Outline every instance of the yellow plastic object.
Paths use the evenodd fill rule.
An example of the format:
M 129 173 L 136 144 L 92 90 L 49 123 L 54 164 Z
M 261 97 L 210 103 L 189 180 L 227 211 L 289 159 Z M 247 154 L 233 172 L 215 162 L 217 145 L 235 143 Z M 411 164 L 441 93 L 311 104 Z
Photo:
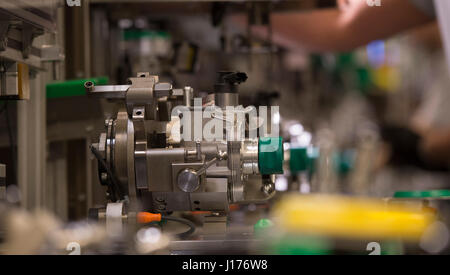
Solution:
M 388 92 L 394 92 L 398 90 L 400 85 L 401 79 L 399 72 L 394 67 L 386 65 L 379 67 L 372 72 L 372 77 L 376 86 Z
M 408 241 L 416 241 L 420 238 L 427 227 L 434 221 L 435 217 L 433 214 L 405 206 L 397 205 L 388 205 L 383 200 L 325 195 L 292 195 L 284 198 L 274 209 L 273 218 L 281 229 L 289 233 L 295 233 L 318 234 L 336 237 L 356 239 L 365 239 L 369 238 L 378 239 L 402 239 Z
M 17 64 L 18 79 L 17 77 L 18 85 L 18 95 L 19 99 L 26 99 L 26 100 L 30 99 L 30 92 L 29 73 L 29 69 L 28 65 L 20 63 Z

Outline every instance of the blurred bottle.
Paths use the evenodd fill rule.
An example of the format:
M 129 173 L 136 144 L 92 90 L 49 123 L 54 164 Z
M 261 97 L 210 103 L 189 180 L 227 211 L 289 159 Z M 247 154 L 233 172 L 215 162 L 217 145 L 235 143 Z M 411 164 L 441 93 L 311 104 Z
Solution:
M 375 162 L 379 146 L 379 142 L 378 133 L 372 130 L 367 130 L 360 134 L 360 136 L 358 140 L 356 158 L 354 162 L 354 166 L 353 170 L 350 175 L 349 184 L 349 188 L 348 193 L 355 195 L 369 195 L 370 191 L 370 183 L 373 176 L 374 171 L 375 167 Z
M 311 187 L 312 192 L 325 193 L 338 193 L 340 190 L 338 186 L 338 181 L 336 173 L 333 158 L 334 154 L 335 156 L 336 148 L 335 141 L 333 132 L 328 129 L 321 129 L 317 135 L 317 143 L 320 150 L 320 154 L 318 158 L 317 167 L 317 174 L 313 177 L 312 188 Z

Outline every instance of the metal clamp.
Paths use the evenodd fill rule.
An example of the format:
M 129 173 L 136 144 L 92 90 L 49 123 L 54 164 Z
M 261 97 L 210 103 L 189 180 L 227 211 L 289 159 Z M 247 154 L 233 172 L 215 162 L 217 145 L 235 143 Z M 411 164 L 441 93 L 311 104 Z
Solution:
M 200 169 L 196 170 L 189 168 L 183 170 L 178 174 L 177 181 L 178 187 L 185 192 L 194 192 L 199 188 L 200 184 L 200 177 L 206 173 L 207 169 L 218 162 L 227 158 L 227 152 L 219 151 L 217 156 L 206 162 L 204 164 Z

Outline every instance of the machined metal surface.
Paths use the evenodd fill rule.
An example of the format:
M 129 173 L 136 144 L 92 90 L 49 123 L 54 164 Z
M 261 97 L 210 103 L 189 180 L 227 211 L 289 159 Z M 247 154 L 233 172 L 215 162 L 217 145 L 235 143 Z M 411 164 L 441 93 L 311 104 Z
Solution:
M 89 94 L 93 96 L 104 97 L 111 98 L 124 99 L 126 95 L 126 91 L 129 89 L 130 85 L 109 85 L 95 86 L 94 83 L 89 81 L 85 83 L 85 87 Z
M 223 108 L 227 107 L 228 106 L 238 106 L 239 101 L 238 98 L 238 94 L 236 93 L 217 93 L 219 94 L 215 94 L 215 105 L 220 107 Z
M 234 142 L 228 142 L 228 154 L 229 156 L 228 161 L 228 165 L 231 171 L 232 171 L 231 176 L 231 184 L 229 185 L 230 191 L 230 201 L 235 202 L 244 201 L 244 188 L 243 177 L 241 167 L 241 161 L 240 157 L 241 143 L 237 141 Z
M 253 140 L 249 139 L 250 140 L 245 140 L 242 142 L 241 149 L 241 153 L 240 151 L 242 162 L 242 170 L 243 174 L 257 174 L 259 173 L 258 164 L 258 140 L 256 139 Z
M 134 128 L 135 136 L 134 152 L 135 166 L 136 185 L 137 189 L 143 189 L 147 187 L 148 176 L 147 169 L 147 134 L 145 130 L 144 118 L 145 116 L 145 109 L 142 107 L 138 107 L 133 109 L 133 115 L 132 119 Z
M 199 188 L 200 184 L 200 176 L 195 170 L 191 169 L 184 169 L 178 174 L 177 179 L 177 183 L 179 188 L 185 192 L 189 192 L 188 193 L 196 191 Z
M 122 109 L 118 112 L 117 117 L 115 121 L 115 128 L 114 151 L 114 159 L 113 161 L 117 178 L 121 185 L 125 187 L 124 189 L 127 190 L 129 185 L 128 172 L 128 163 L 127 159 L 129 147 L 128 146 L 129 142 L 128 131 L 129 125 L 131 122 L 128 118 L 126 111 Z M 132 193 L 133 196 L 136 193 Z
M 127 110 L 129 115 L 133 115 L 134 108 L 138 107 L 145 108 L 145 114 L 144 119 L 155 119 L 156 109 L 156 101 L 154 95 L 154 87 L 158 80 L 158 76 L 152 76 L 148 73 L 138 73 L 138 77 L 133 78 L 129 78 L 129 82 L 131 82 L 131 87 L 127 91 L 126 96 L 126 100 Z
M 98 147 L 104 147 L 104 156 L 115 176 L 122 186 L 127 186 L 128 202 L 146 211 L 162 212 L 171 211 L 212 211 L 221 212 L 228 211 L 229 204 L 247 201 L 252 197 L 262 200 L 272 193 L 271 186 L 259 175 L 258 164 L 258 139 L 246 139 L 238 141 L 212 140 L 197 137 L 194 141 L 182 138 L 176 142 L 172 136 L 176 132 L 183 132 L 181 125 L 172 123 L 171 109 L 182 104 L 189 111 L 203 111 L 203 108 L 191 108 L 193 90 L 189 87 L 180 90 L 174 89 L 170 83 L 160 83 L 158 77 L 145 73 L 138 73 L 138 77 L 130 78 L 130 85 L 96 87 L 93 83 L 86 83 L 85 87 L 88 93 L 124 100 L 126 108 L 119 111 L 116 118 L 106 122 L 106 132 L 102 135 Z M 237 93 L 221 93 L 222 104 L 239 105 Z M 227 119 L 225 118 L 205 118 L 191 114 L 190 124 L 200 119 L 202 127 L 212 119 Z M 250 175 L 256 188 L 245 188 Z M 110 180 L 109 175 L 105 174 L 100 177 L 106 181 Z M 259 195 L 247 196 L 246 192 L 259 193 Z M 225 133 L 226 122 L 220 134 Z M 176 122 L 181 122 L 180 117 L 176 116 Z
M 190 107 L 191 107 L 191 101 L 193 100 L 194 96 L 193 91 L 194 93 L 193 88 L 186 86 L 183 90 L 183 102 L 185 106 Z

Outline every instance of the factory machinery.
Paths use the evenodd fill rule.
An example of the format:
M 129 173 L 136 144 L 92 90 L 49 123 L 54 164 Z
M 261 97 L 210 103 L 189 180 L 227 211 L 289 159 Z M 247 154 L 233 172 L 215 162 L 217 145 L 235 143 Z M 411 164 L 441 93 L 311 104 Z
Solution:
M 147 73 L 138 73 L 137 77 L 130 78 L 128 85 L 98 86 L 89 81 L 84 84 L 89 95 L 124 101 L 126 108 L 120 109 L 115 118 L 106 120 L 106 130 L 90 148 L 99 162 L 99 177 L 101 184 L 107 186 L 107 195 L 110 202 L 104 209 L 91 209 L 90 216 L 102 219 L 111 220 L 118 217 L 129 221 L 146 220 L 144 213 L 160 214 L 164 217 L 174 211 L 211 211 L 213 217 L 221 216 L 229 210 L 229 204 L 264 201 L 272 197 L 275 193 L 274 174 L 283 173 L 283 148 L 281 136 L 261 137 L 269 121 L 252 126 L 250 112 L 256 108 L 243 108 L 229 109 L 239 105 L 238 96 L 238 86 L 247 79 L 246 73 L 234 72 L 219 72 L 213 91 L 203 100 L 194 97 L 193 88 L 174 89 L 171 84 L 159 82 L 158 76 L 154 76 Z M 198 122 L 202 129 L 208 125 L 217 125 L 212 134 L 217 138 L 198 137 Z M 243 123 L 239 123 L 239 113 L 245 118 Z M 215 111 L 219 109 L 227 109 L 225 113 Z M 211 116 L 204 115 L 209 109 Z M 187 130 L 191 124 L 193 130 Z
M 113 23 L 106 20 L 112 12 L 95 1 L 78 7 L 66 6 L 65 15 L 55 13 L 58 2 L 46 9 L 31 1 L 20 0 L 34 7 L 25 9 L 13 0 L 2 0 L 0 27 L 0 100 L 27 100 L 17 103 L 17 169 L 14 160 L 6 165 L 0 163 L 0 254 L 273 254 L 450 254 L 449 190 L 398 192 L 391 198 L 368 198 L 370 178 L 374 175 L 373 160 L 378 147 L 377 134 L 370 131 L 361 139 L 352 154 L 340 154 L 331 133 L 318 131 L 315 142 L 301 142 L 306 131 L 301 130 L 284 136 L 290 146 L 283 149 L 283 139 L 279 136 L 276 108 L 242 107 L 239 102 L 239 86 L 248 79 L 244 72 L 220 71 L 207 96 L 201 98 L 190 86 L 174 87 L 149 73 L 139 73 L 124 85 L 102 85 L 94 80 L 75 81 L 77 94 L 108 99 L 120 106 L 115 114 L 105 120 L 105 128 L 89 147 L 97 162 L 99 183 L 106 189 L 105 205 L 89 209 L 89 222 L 84 219 L 87 208 L 98 204 L 90 192 L 97 194 L 90 184 L 90 171 L 79 181 L 65 183 L 59 179 L 83 173 L 70 162 L 66 162 L 72 173 L 54 178 L 54 184 L 44 176 L 46 156 L 59 150 L 49 145 L 51 140 L 44 135 L 48 123 L 45 93 L 39 89 L 40 84 L 71 76 L 56 77 L 58 62 L 63 60 L 56 18 L 78 14 L 83 8 L 83 28 L 74 27 L 85 31 L 92 26 L 93 54 L 97 59 L 91 74 L 88 63 L 84 65 L 84 77 L 105 73 L 102 67 L 115 68 L 107 60 L 120 54 L 104 54 L 102 45 L 112 45 L 118 41 L 100 39 L 105 29 L 96 27 Z M 262 2 L 249 5 L 250 23 L 267 22 L 269 6 Z M 83 219 L 66 217 L 67 203 L 86 206 L 80 207 Z M 73 48 L 85 46 L 87 53 L 92 45 L 80 40 L 79 44 L 66 41 Z M 239 49 L 253 55 L 251 27 L 248 27 L 249 49 Z M 61 165 L 58 155 L 49 170 L 60 172 Z M 81 187 L 85 183 L 87 190 L 64 190 L 64 185 Z M 90 159 L 80 157 L 81 166 L 90 166 Z M 95 129 L 82 120 L 82 129 Z M 6 171 L 19 171 L 17 180 Z M 92 139 L 90 131 L 80 147 L 86 148 L 84 141 Z M 79 59 L 68 47 L 68 57 Z M 286 9 L 300 7 L 282 2 Z M 150 9 L 159 16 L 156 2 Z M 213 4 L 213 11 L 222 10 L 223 6 Z M 274 188 L 284 180 L 285 189 Z M 84 61 L 93 60 L 83 51 Z M 132 12 L 149 15 L 139 8 Z M 57 94 L 68 89 L 57 86 Z M 65 193 L 72 195 L 76 200 L 64 197 Z M 84 17 L 91 8 L 91 19 Z M 10 141 L 13 156 L 15 143 Z M 86 112 L 90 116 L 95 116 L 91 110 Z M 172 43 L 164 35 L 165 43 Z M 139 61 L 148 57 L 139 56 Z

